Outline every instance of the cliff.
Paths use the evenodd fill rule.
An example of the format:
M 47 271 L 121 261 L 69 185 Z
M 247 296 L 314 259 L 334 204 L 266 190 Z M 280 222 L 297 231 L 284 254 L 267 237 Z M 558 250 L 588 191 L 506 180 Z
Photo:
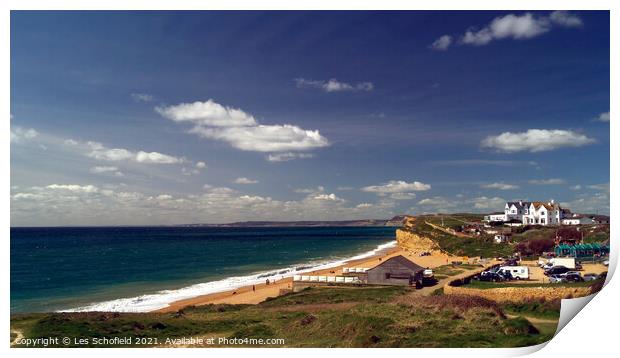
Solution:
M 409 231 L 405 229 L 396 229 L 396 237 L 398 245 L 402 248 L 413 251 L 425 251 L 440 250 L 439 246 L 433 241 L 427 238 L 420 236 Z

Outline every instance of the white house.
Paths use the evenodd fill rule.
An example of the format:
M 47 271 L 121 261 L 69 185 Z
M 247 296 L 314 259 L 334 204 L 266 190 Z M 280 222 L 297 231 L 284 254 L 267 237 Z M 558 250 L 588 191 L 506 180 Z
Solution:
M 530 208 L 531 202 L 518 201 L 516 202 L 506 202 L 504 212 L 507 221 L 513 220 L 522 221 L 524 215 L 528 215 Z
M 500 234 L 496 234 L 494 237 L 494 241 L 497 243 L 503 243 L 509 241 L 511 234 L 501 233 Z
M 564 211 L 553 200 L 547 203 L 541 202 L 531 202 L 527 211 L 527 213 L 522 216 L 522 221 L 524 225 L 530 224 L 541 225 L 561 225 Z
M 575 216 L 564 218 L 562 220 L 562 224 L 565 225 L 588 225 L 593 224 L 596 222 L 594 220 L 588 217 L 586 217 L 578 215 L 573 215 Z

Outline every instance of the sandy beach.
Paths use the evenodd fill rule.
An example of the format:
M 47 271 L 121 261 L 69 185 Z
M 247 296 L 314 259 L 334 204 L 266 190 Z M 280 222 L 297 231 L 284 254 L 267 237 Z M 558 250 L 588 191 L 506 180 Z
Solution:
M 192 305 L 196 306 L 210 304 L 256 304 L 265 300 L 270 297 L 275 297 L 280 295 L 281 290 L 292 289 L 292 277 L 288 277 L 271 283 L 268 285 L 264 283 L 255 285 L 255 291 L 251 285 L 227 291 L 200 296 L 171 303 L 169 306 L 155 311 L 160 312 L 173 312 L 188 306 Z M 432 268 L 443 265 L 461 257 L 452 257 L 438 251 L 433 251 L 430 256 L 424 256 L 420 257 L 418 252 L 413 252 L 397 247 L 380 252 L 373 256 L 362 259 L 349 261 L 342 265 L 315 271 L 307 274 L 313 275 L 336 276 L 342 274 L 342 267 L 349 267 L 372 268 L 387 259 L 394 256 L 403 255 L 419 265 L 425 267 Z

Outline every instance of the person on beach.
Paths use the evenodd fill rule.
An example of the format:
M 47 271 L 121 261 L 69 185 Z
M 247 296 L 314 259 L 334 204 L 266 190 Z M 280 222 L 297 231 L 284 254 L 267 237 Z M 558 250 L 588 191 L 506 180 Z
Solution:
M 252 287 L 253 292 L 256 292 L 256 288 L 254 284 Z
M 269 279 L 266 279 L 266 285 L 269 285 L 270 283 Z

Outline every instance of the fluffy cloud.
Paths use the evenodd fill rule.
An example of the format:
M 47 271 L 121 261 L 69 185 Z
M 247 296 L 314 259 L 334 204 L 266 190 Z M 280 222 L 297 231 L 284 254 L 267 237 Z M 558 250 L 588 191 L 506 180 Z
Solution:
M 435 50 L 442 51 L 444 51 L 448 49 L 448 48 L 452 43 L 452 36 L 448 35 L 443 35 L 433 42 L 430 47 Z
M 245 177 L 239 177 L 233 181 L 233 183 L 238 184 L 255 184 L 259 182 L 256 180 L 249 179 Z
M 201 161 L 200 161 L 195 164 L 195 167 L 199 169 L 203 169 L 206 168 L 206 163 Z
M 486 137 L 481 143 L 481 147 L 494 149 L 503 152 L 516 152 L 523 151 L 536 152 L 547 151 L 565 147 L 579 147 L 590 144 L 595 142 L 595 140 L 584 135 L 573 131 L 556 129 L 552 130 L 538 129 L 529 129 L 528 131 L 519 133 L 505 132 L 499 135 Z
M 605 192 L 609 192 L 610 188 L 610 184 L 608 183 L 604 183 L 602 184 L 588 185 L 588 188 L 591 189 Z
M 335 195 L 336 194 L 330 193 L 332 194 L 319 194 L 313 197 L 313 199 L 318 200 L 337 201 L 342 201 L 344 200 L 340 198 Z
M 28 129 L 16 126 L 14 128 L 12 125 L 10 132 L 10 143 L 18 143 L 35 138 L 39 135 L 37 131 L 32 128 Z
M 298 88 L 317 88 L 322 90 L 326 92 L 361 91 L 372 91 L 374 87 L 373 83 L 369 82 L 360 82 L 355 84 L 351 84 L 339 81 L 335 79 L 331 79 L 327 81 L 319 80 L 311 80 L 302 78 L 298 78 L 294 80 Z
M 197 126 L 224 127 L 255 126 L 257 123 L 253 116 L 239 109 L 223 106 L 210 99 L 204 102 L 197 101 L 192 103 L 183 103 L 176 105 L 165 107 L 156 107 L 155 110 L 164 117 L 177 122 L 191 122 Z
M 440 211 L 448 209 L 457 207 L 457 202 L 444 198 L 445 197 L 435 196 L 437 197 L 426 198 L 419 201 L 418 205 L 435 208 Z
M 311 193 L 299 200 L 282 201 L 266 196 L 247 194 L 225 187 L 206 187 L 203 193 L 177 196 L 168 194 L 150 195 L 138 192 L 120 190 L 120 186 L 101 188 L 90 185 L 62 184 L 52 184 L 47 186 L 27 188 L 14 188 L 11 197 L 11 219 L 15 225 L 31 224 L 44 225 L 97 225 L 207 223 L 229 222 L 247 220 L 332 220 L 337 217 L 344 220 L 374 217 L 390 217 L 394 215 L 388 203 L 366 204 L 347 206 L 345 200 L 332 193 L 317 192 Z
M 94 174 L 102 174 L 109 173 L 113 174 L 117 176 L 123 176 L 123 173 L 115 166 L 95 166 L 90 169 L 90 172 Z
M 294 190 L 295 193 L 311 194 L 312 193 L 320 193 L 324 192 L 325 188 L 322 186 L 318 186 L 315 188 L 299 188 Z
M 459 44 L 466 45 L 481 46 L 486 45 L 493 41 L 507 39 L 521 40 L 534 38 L 550 31 L 555 27 L 562 27 L 569 28 L 582 26 L 583 22 L 577 15 L 564 11 L 555 11 L 546 16 L 541 16 L 530 13 L 525 13 L 520 15 L 510 14 L 493 19 L 489 24 L 480 29 L 470 28 L 464 34 L 460 36 Z M 435 41 L 430 47 L 436 50 L 446 50 L 453 43 L 451 35 L 444 35 Z
M 210 99 L 205 102 L 184 103 L 167 107 L 158 107 L 154 109 L 163 116 L 176 122 L 189 122 L 193 124 L 189 132 L 205 138 L 225 141 L 233 147 L 241 150 L 272 153 L 266 158 L 271 161 L 283 161 L 301 158 L 310 157 L 312 154 L 294 153 L 329 146 L 328 140 L 320 134 L 318 130 L 307 130 L 291 124 L 275 125 L 261 125 L 249 114 L 240 109 L 222 106 Z
M 430 184 L 426 184 L 416 181 L 409 183 L 405 181 L 399 180 L 393 180 L 379 185 L 367 186 L 362 188 L 361 190 L 367 192 L 372 192 L 376 193 L 380 195 L 385 195 L 395 193 L 405 193 L 415 191 L 424 191 L 432 189 Z
M 84 193 L 96 193 L 100 190 L 96 186 L 90 185 L 65 184 L 52 184 L 45 187 L 45 188 L 53 190 L 57 190 L 73 192 Z
M 302 151 L 317 148 L 324 147 L 329 144 L 326 138 L 321 135 L 318 130 L 305 130 L 296 126 L 286 124 L 284 125 L 262 125 L 246 127 L 227 127 L 223 128 L 201 127 L 195 127 L 189 132 L 198 134 L 202 137 L 226 141 L 235 148 L 246 151 L 273 152 Z
M 136 102 L 151 102 L 155 100 L 154 96 L 149 94 L 143 93 L 131 93 L 130 95 L 132 99 Z
M 549 179 L 541 179 L 531 180 L 527 181 L 531 184 L 536 185 L 560 185 L 565 183 L 565 180 L 558 178 L 553 178 Z
M 597 119 L 602 122 L 610 122 L 610 112 L 604 112 L 599 115 Z
M 555 11 L 550 14 L 549 18 L 552 22 L 558 25 L 566 27 L 580 27 L 583 25 L 583 21 L 576 15 L 570 13 L 566 11 Z
M 570 189 L 571 190 L 577 191 L 582 189 L 582 186 L 578 184 L 577 185 L 571 186 Z
M 302 153 L 284 152 L 286 153 L 281 153 L 269 154 L 266 159 L 271 162 L 283 162 L 292 160 L 297 159 L 302 159 L 311 158 L 315 156 L 311 153 Z
M 140 163 L 153 164 L 173 164 L 184 163 L 184 159 L 156 152 L 147 152 L 143 151 L 133 152 L 129 150 L 120 148 L 108 148 L 97 142 L 87 142 L 87 147 L 91 149 L 86 155 L 98 160 L 109 161 L 132 161 Z
M 519 188 L 520 187 L 516 185 L 499 182 L 495 182 L 495 183 L 484 184 L 480 186 L 483 188 L 489 189 L 508 190 L 514 190 Z
M 473 204 L 474 209 L 485 210 L 502 210 L 506 202 L 503 198 L 495 197 L 489 198 L 485 196 L 474 198 L 468 201 Z
M 408 192 L 404 193 L 394 193 L 389 196 L 391 199 L 398 200 L 411 200 L 416 198 L 416 194 L 415 193 L 411 193 Z

